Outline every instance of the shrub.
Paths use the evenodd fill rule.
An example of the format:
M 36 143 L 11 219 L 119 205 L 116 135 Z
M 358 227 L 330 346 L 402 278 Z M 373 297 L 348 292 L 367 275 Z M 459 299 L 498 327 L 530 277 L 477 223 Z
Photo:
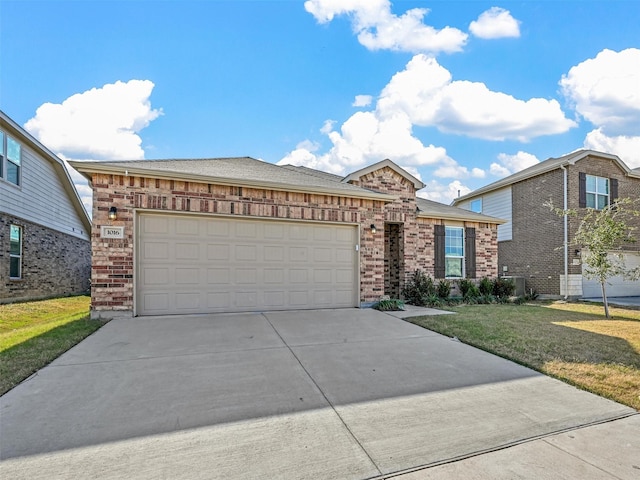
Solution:
M 493 285 L 493 294 L 496 298 L 498 302 L 503 303 L 503 299 L 507 299 L 512 296 L 515 289 L 515 285 L 513 281 L 509 279 L 505 279 L 501 277 L 499 277 L 494 280 Z
M 470 291 L 472 291 L 475 286 L 475 285 L 471 280 L 467 279 L 461 279 L 457 281 L 458 285 L 458 286 L 463 297 L 464 298 L 470 297 L 469 296 Z
M 451 290 L 451 284 L 449 281 L 445 280 L 440 280 L 437 286 L 437 296 L 442 299 L 446 299 L 450 296 Z
M 381 300 L 374 305 L 373 304 L 373 308 L 382 311 L 399 311 L 404 310 L 404 302 L 398 299 L 385 299 Z
M 437 297 L 436 287 L 435 286 L 432 278 L 426 275 L 421 270 L 416 270 L 403 289 L 402 294 L 406 302 L 412 305 L 419 306 L 426 306 L 432 297 Z
M 483 277 L 479 283 L 479 291 L 482 296 L 491 295 L 493 292 L 493 282 L 487 277 Z

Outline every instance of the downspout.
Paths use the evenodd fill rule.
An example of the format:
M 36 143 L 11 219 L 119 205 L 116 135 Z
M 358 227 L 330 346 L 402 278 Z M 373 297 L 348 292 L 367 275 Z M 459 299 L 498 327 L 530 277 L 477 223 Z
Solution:
M 568 208 L 568 173 L 566 168 L 563 164 L 559 166 L 563 171 L 563 217 L 564 237 L 563 241 L 564 259 L 564 269 L 565 291 L 564 300 L 568 299 L 569 284 L 568 273 L 568 216 L 567 212 Z

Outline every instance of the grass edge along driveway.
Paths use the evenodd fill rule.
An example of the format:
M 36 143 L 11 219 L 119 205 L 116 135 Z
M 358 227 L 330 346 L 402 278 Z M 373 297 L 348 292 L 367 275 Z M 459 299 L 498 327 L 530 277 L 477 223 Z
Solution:
M 463 342 L 518 363 L 591 392 L 640 410 L 640 311 L 621 308 L 611 308 L 612 319 L 607 320 L 602 313 L 602 306 L 589 304 L 556 302 L 548 304 L 504 305 L 468 305 L 449 308 L 458 315 L 413 317 L 406 321 L 451 337 L 456 337 Z
M 89 310 L 90 302 L 89 296 L 77 296 L 38 301 L 0 305 L 0 395 L 5 393 L 101 327 L 106 321 L 90 320 Z

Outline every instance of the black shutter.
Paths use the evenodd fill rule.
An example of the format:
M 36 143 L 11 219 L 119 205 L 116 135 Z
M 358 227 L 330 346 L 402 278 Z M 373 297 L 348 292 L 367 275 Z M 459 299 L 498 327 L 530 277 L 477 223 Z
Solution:
M 614 204 L 618 197 L 618 180 L 611 177 L 610 182 L 610 197 L 609 195 L 610 204 Z
M 434 247 L 435 251 L 434 266 L 434 278 L 445 278 L 445 225 L 434 225 Z
M 465 260 L 466 278 L 476 278 L 476 241 L 475 228 L 467 227 L 465 230 Z
M 582 208 L 586 208 L 586 174 L 583 172 L 579 172 L 579 207 Z

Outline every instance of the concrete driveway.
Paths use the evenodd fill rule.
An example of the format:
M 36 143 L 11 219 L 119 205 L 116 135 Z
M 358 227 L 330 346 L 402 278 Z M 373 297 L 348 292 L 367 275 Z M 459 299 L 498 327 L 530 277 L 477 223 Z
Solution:
M 141 318 L 113 321 L 0 399 L 0 475 L 4 478 L 146 478 L 152 479 L 198 478 L 367 479 L 470 456 L 585 425 L 634 414 L 632 409 L 576 389 L 525 368 L 375 310 L 344 309 L 315 311 Z

